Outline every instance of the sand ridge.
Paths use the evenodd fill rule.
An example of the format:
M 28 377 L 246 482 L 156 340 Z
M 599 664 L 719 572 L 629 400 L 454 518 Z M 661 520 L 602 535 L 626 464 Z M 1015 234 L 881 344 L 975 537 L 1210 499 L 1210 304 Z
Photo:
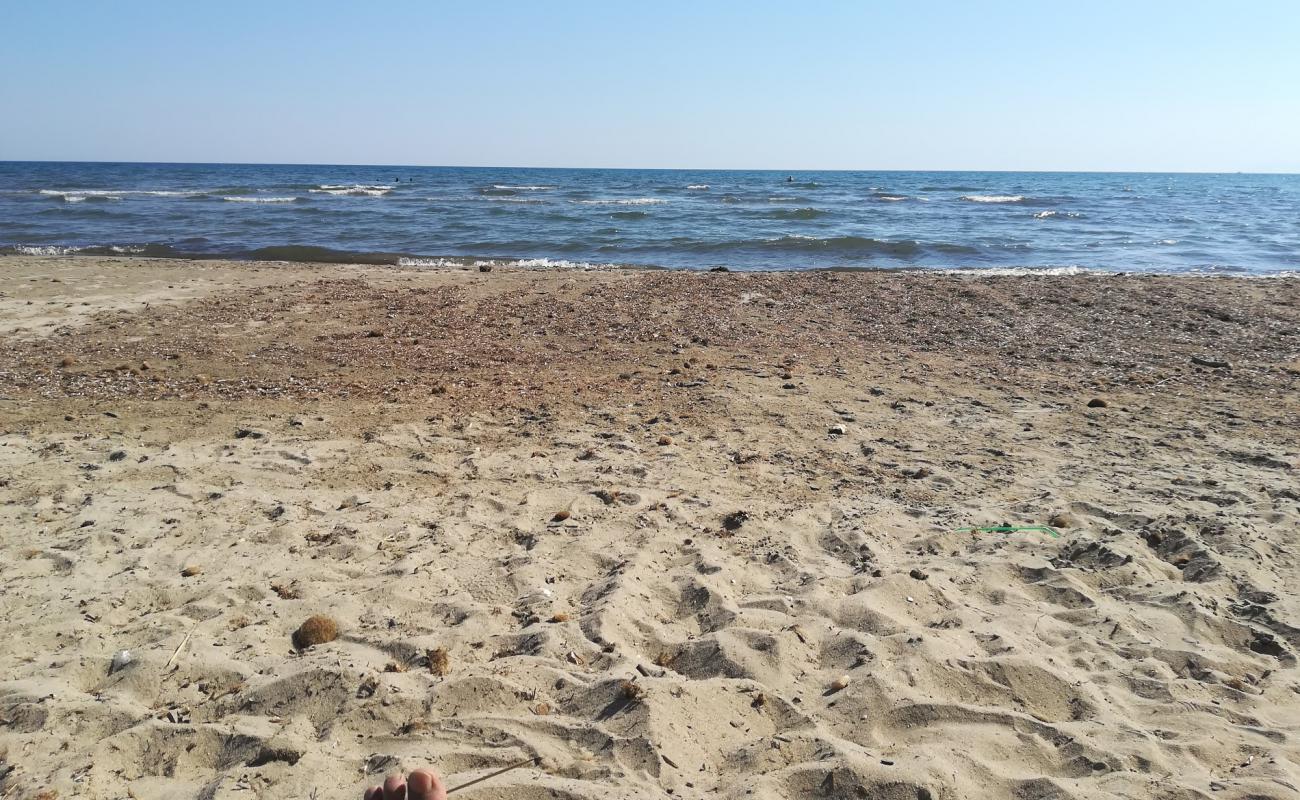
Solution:
M 0 275 L 45 276 L 45 282 L 7 280 L 0 312 L 51 303 L 7 330 L 0 366 L 0 604 L 8 647 L 0 657 L 0 788 L 22 798 L 47 785 L 64 797 L 352 797 L 386 771 L 432 764 L 457 783 L 535 754 L 543 762 L 473 787 L 463 797 L 1247 798 L 1295 796 L 1300 778 L 1296 541 L 1300 504 L 1296 387 L 1300 281 L 1089 277 L 978 279 L 925 275 L 691 275 L 645 272 L 462 272 L 83 259 L 0 260 Z M 314 613 L 338 620 L 339 638 L 299 652 L 290 637 Z M 141 284 L 190 279 L 193 293 L 166 304 L 129 305 Z M 1053 524 L 1062 535 L 962 533 L 960 527 Z M 131 663 L 111 672 L 114 653 L 127 649 Z

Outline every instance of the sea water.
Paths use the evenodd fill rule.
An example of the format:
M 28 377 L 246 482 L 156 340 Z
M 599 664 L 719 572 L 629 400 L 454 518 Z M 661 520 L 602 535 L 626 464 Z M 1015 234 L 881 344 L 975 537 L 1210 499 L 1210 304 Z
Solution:
M 620 264 L 696 269 L 908 268 L 1274 274 L 1300 269 L 1300 175 L 1238 174 L 934 172 L 821 172 L 19 162 L 0 162 L 0 252 L 43 254 L 81 253 L 448 265 L 505 260 L 531 265 Z

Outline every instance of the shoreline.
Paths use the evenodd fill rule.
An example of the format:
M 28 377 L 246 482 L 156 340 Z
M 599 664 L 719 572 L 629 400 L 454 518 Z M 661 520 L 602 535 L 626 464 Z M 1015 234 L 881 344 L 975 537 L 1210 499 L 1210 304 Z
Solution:
M 433 764 L 454 785 L 533 756 L 543 761 L 476 787 L 478 797 L 777 799 L 812 796 L 1038 798 L 1276 797 L 1300 787 L 1300 548 L 1300 280 L 1224 281 L 1229 276 L 1105 275 L 984 276 L 923 271 L 702 272 L 670 270 L 476 269 L 87 257 L 1 256 L 0 274 L 0 634 L 21 645 L 0 652 L 0 792 L 24 799 L 47 787 L 65 796 L 354 798 L 380 774 Z M 338 637 L 298 651 L 293 633 L 317 613 L 337 621 Z M 962 529 L 1005 525 L 1053 527 L 1004 535 Z
M 1300 269 L 1280 267 L 1270 271 L 1251 271 L 1239 268 L 1199 271 L 1114 270 L 1109 268 L 1074 265 L 1012 266 L 861 266 L 853 265 L 768 268 L 764 267 L 742 268 L 722 265 L 709 267 L 681 267 L 634 263 L 573 261 L 565 258 L 492 256 L 423 256 L 410 254 L 339 251 L 311 246 L 288 246 L 281 248 L 261 248 L 245 254 L 161 253 L 118 251 L 118 246 L 38 246 L 19 245 L 0 249 L 0 258 L 48 258 L 106 260 L 127 259 L 158 261 L 204 262 L 252 265 L 264 264 L 391 267 L 401 269 L 475 269 L 481 267 L 512 269 L 550 269 L 656 271 L 692 273 L 729 272 L 753 274 L 843 273 L 932 274 L 1009 277 L 1088 275 L 1092 276 L 1283 279 L 1300 278 Z M 279 258 L 265 255 L 269 250 L 303 250 L 302 258 Z

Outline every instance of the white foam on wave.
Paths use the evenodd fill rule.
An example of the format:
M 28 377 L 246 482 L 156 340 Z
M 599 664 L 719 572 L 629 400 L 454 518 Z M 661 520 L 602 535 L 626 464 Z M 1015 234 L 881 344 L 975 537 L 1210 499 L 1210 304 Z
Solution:
M 653 205 L 664 204 L 669 201 L 657 198 L 629 198 L 627 199 L 609 199 L 583 200 L 573 201 L 579 204 L 598 205 Z
M 693 184 L 686 187 L 689 190 L 707 190 L 711 187 L 707 184 Z
M 117 199 L 124 195 L 135 195 L 169 197 L 192 197 L 205 194 L 201 191 L 161 190 L 141 190 L 119 189 L 93 190 L 64 190 L 42 189 L 37 192 L 42 195 L 66 198 L 75 196 L 84 199 L 88 197 L 106 197 Z
M 405 267 L 448 268 L 476 268 L 485 266 L 492 267 L 581 269 L 585 270 L 615 268 L 619 265 L 545 258 L 517 259 L 480 259 L 474 260 L 451 258 L 413 258 L 403 257 L 398 260 L 398 266 Z
M 25 245 L 24 245 L 17 245 L 12 248 L 13 252 L 24 255 L 45 256 L 70 255 L 92 249 L 92 246 Z M 113 245 L 105 248 L 116 254 L 137 254 L 145 252 L 146 248 L 142 245 Z
M 992 276 L 1066 276 L 1086 274 L 1105 274 L 1105 271 L 1086 268 L 1078 266 L 1057 266 L 1055 267 L 995 267 L 943 269 L 934 271 L 942 274 L 959 275 Z
M 904 201 L 910 199 L 906 196 L 886 195 L 877 195 L 875 199 L 888 202 L 893 202 Z
M 983 203 L 1017 203 L 1022 202 L 1025 198 L 1021 195 L 963 195 L 959 199 L 970 202 Z
M 224 196 L 220 199 L 230 202 L 251 203 L 287 203 L 294 202 L 299 199 L 296 197 L 266 197 L 244 196 Z
M 122 199 L 119 195 L 102 192 L 85 192 L 81 193 L 63 192 L 48 190 L 42 190 L 40 193 L 44 195 L 57 197 L 64 202 L 69 203 L 75 203 L 84 202 L 92 197 L 99 199 L 116 201 Z
M 552 190 L 556 188 L 555 186 L 534 185 L 502 185 L 494 184 L 491 188 L 499 190 L 536 191 L 543 191 Z
M 1047 219 L 1055 217 L 1076 218 L 1082 215 L 1078 212 L 1061 212 L 1054 210 L 1036 212 L 1033 217 L 1037 219 Z
M 383 196 L 389 194 L 394 186 L 377 184 L 369 185 L 358 184 L 350 185 L 338 185 L 322 184 L 309 192 L 342 196 Z
M 547 202 L 546 200 L 534 198 L 506 197 L 487 196 L 482 199 L 495 202 L 521 203 L 528 204 L 543 204 Z
M 49 246 L 18 245 L 13 248 L 14 252 L 25 255 L 44 256 L 65 255 L 75 253 L 82 249 L 77 247 Z

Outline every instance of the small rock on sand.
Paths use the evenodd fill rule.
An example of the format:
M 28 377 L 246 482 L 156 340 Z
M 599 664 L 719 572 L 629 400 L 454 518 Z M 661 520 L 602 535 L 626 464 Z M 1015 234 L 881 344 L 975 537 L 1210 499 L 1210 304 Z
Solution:
M 746 511 L 740 510 L 728 514 L 723 517 L 722 524 L 724 529 L 728 531 L 737 531 L 748 520 L 749 515 Z
M 1087 402 L 1087 407 L 1092 408 L 1105 408 L 1109 405 L 1107 401 L 1101 398 L 1092 398 Z

